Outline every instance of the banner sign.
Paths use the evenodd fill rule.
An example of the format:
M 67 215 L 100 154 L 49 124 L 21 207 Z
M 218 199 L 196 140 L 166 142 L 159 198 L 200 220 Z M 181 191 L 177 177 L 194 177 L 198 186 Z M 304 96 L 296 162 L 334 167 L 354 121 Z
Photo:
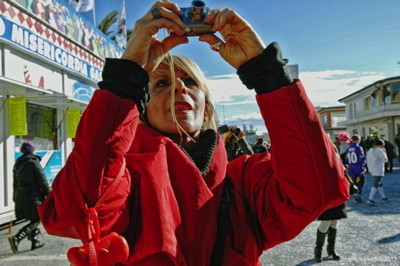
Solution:
M 28 16 L 38 18 L 68 38 L 79 44 L 97 56 L 103 59 L 107 57 L 112 58 L 119 58 L 124 51 L 113 41 L 82 15 L 74 10 L 71 6 L 67 4 L 68 0 L 0 0 L 0 13 L 3 13 L 3 17 L 12 18 L 17 16 L 21 22 Z M 83 4 L 79 5 L 82 6 L 88 7 L 88 2 L 94 2 L 94 0 L 79 0 Z M 37 23 L 33 23 L 36 30 L 39 30 L 41 26 Z M 20 6 L 18 8 L 14 7 L 15 3 Z M 8 4 L 7 2 L 13 2 L 13 5 Z M 78 2 L 78 0 L 74 0 L 74 2 Z M 48 37 L 51 39 L 52 35 Z
M 68 108 L 66 116 L 67 122 L 66 128 L 67 126 L 67 138 L 75 138 L 76 131 L 80 120 L 80 110 L 78 109 L 69 109 Z
M 0 38 L 10 42 L 22 48 L 42 57 L 55 63 L 63 67 L 78 73 L 79 74 L 96 82 L 101 81 L 101 70 L 76 57 L 70 53 L 51 43 L 39 36 L 20 26 L 5 18 L 0 16 Z
M 17 97 L 13 98 L 8 98 L 9 118 L 9 131 L 10 135 L 19 136 L 24 136 L 28 134 L 27 125 L 27 119 L 26 98 L 24 97 Z
M 88 103 L 91 99 L 96 88 L 93 87 L 89 85 L 89 84 L 78 79 L 78 77 L 73 75 L 67 74 L 64 79 L 64 86 L 65 90 L 64 91 L 65 95 L 66 95 L 75 99 L 81 101 Z M 72 108 L 70 109 L 74 109 L 76 108 Z

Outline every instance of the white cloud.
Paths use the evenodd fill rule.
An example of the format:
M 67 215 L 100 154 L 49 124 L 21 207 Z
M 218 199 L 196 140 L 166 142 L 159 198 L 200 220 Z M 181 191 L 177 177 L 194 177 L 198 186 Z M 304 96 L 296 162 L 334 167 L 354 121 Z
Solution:
M 243 84 L 236 74 L 231 74 L 233 75 L 215 76 L 208 78 L 207 83 L 211 91 L 212 97 L 214 102 L 231 102 L 235 96 L 245 96 L 243 95 L 252 96 L 254 99 L 255 93 L 253 90 L 248 90 Z
M 378 80 L 386 78 L 383 74 L 374 72 L 361 72 L 341 70 L 326 70 L 328 71 L 312 72 L 303 72 L 299 75 L 302 82 L 312 103 L 316 106 L 328 106 L 343 105 L 338 100 L 354 92 L 359 90 L 372 83 Z
M 248 113 L 244 113 L 240 115 L 235 115 L 229 116 L 225 119 L 225 123 L 229 125 L 236 125 L 243 129 L 243 125 L 246 125 L 249 129 L 251 124 L 252 125 L 256 131 L 256 133 L 261 135 L 262 133 L 267 132 L 264 121 L 263 120 L 260 113 L 258 112 L 252 112 Z
M 362 72 L 343 70 L 325 70 L 327 71 L 311 72 L 301 72 L 299 75 L 304 86 L 312 103 L 317 106 L 330 106 L 341 105 L 338 100 L 376 81 L 387 77 L 381 73 L 373 72 Z M 241 104 L 245 102 L 232 101 L 237 100 L 238 96 L 249 96 L 246 100 L 249 104 L 255 104 L 255 92 L 252 90 L 248 90 L 242 83 L 236 74 L 229 74 L 227 75 L 222 75 L 209 77 L 207 81 L 211 90 L 214 103 L 224 102 L 225 105 Z
M 259 119 L 261 117 L 259 112 L 254 112 L 250 113 L 245 113 L 241 115 L 234 115 L 229 117 L 228 120 L 246 120 Z
M 342 105 L 338 100 L 379 80 L 386 78 L 382 73 L 372 72 L 362 72 L 343 70 L 325 70 L 327 71 L 309 72 L 303 72 L 298 75 L 303 84 L 312 103 L 316 106 L 325 106 L 323 107 Z M 259 133 L 265 132 L 265 127 L 259 112 L 254 112 L 254 108 L 250 108 L 256 104 L 255 99 L 255 92 L 246 88 L 235 74 L 230 75 L 225 75 L 209 77 L 207 81 L 211 91 L 215 106 L 219 104 L 224 106 L 241 105 L 241 110 L 246 109 L 242 106 L 248 103 L 249 107 L 248 112 L 242 111 L 239 115 L 224 112 L 224 121 L 228 124 L 241 126 L 244 124 L 248 125 L 252 124 L 255 128 L 259 128 Z

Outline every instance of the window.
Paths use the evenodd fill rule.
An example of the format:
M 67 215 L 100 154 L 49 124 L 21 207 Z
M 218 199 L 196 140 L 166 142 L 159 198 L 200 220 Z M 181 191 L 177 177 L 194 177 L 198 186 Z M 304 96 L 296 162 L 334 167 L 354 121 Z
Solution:
M 331 113 L 331 125 L 332 123 L 331 127 L 333 127 L 331 128 L 338 127 L 338 123 L 342 122 L 346 120 L 345 114 L 343 113 Z
M 391 102 L 391 90 L 390 85 L 386 85 L 385 87 L 384 85 L 383 92 L 383 100 L 384 104 L 390 104 Z
M 37 150 L 57 150 L 57 138 L 56 113 L 56 109 L 50 108 L 45 107 L 36 105 L 28 104 L 27 107 L 27 119 L 28 135 L 16 137 L 15 147 L 20 147 L 24 141 L 32 141 L 35 145 Z
M 392 85 L 392 102 L 400 102 L 400 83 L 395 83 L 393 84 Z
M 354 119 L 356 117 L 355 112 L 356 112 L 355 109 L 355 103 L 350 103 L 349 106 L 349 119 Z
M 328 126 L 328 118 L 326 113 L 322 114 L 322 120 L 323 128 L 327 128 Z
M 366 98 L 364 100 L 364 111 L 366 111 L 370 109 L 370 97 Z
M 370 97 L 370 108 L 372 109 L 377 107 L 376 96 L 375 92 L 374 95 L 373 93 Z

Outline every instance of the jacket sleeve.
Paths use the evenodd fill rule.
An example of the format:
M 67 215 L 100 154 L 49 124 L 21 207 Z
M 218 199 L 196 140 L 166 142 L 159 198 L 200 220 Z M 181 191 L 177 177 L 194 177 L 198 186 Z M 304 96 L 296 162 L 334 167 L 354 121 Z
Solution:
M 248 208 L 254 221 L 259 247 L 264 250 L 295 237 L 299 233 L 325 210 L 340 205 L 349 198 L 349 185 L 344 176 L 343 167 L 335 151 L 332 143 L 323 130 L 317 112 L 307 97 L 305 90 L 299 80 L 294 83 L 269 93 L 257 95 L 257 100 L 271 139 L 272 153 L 257 154 L 250 156 L 242 156 L 228 165 L 228 176 L 232 178 L 236 203 L 242 201 L 244 208 Z
M 132 73 L 137 74 L 137 69 L 132 70 L 132 66 L 127 62 L 121 62 L 125 67 L 123 74 L 120 67 L 114 77 L 110 67 L 105 67 L 103 75 L 104 81 L 99 85 L 102 89 L 96 92 L 82 116 L 77 130 L 73 152 L 69 156 L 65 165 L 53 182 L 52 191 L 40 207 L 39 212 L 44 226 L 48 233 L 60 236 L 65 236 L 75 238 L 81 238 L 83 242 L 87 241 L 86 207 L 94 207 L 99 199 L 113 182 L 120 171 L 125 159 L 125 155 L 133 142 L 139 117 L 140 108 L 143 102 L 128 93 L 130 85 L 135 90 L 134 86 L 144 88 L 148 80 L 144 79 L 135 82 L 135 76 L 131 77 Z M 129 219 L 128 214 L 129 203 L 128 198 L 131 188 L 131 180 L 129 172 L 125 169 L 118 184 L 100 206 L 96 206 L 99 218 L 102 236 L 111 231 L 122 233 L 126 227 Z M 126 76 L 125 80 L 112 83 L 113 79 L 117 80 Z M 115 84 L 124 88 L 114 91 Z M 114 59 L 114 63 L 118 65 L 119 61 Z M 109 90 L 104 86 L 111 86 Z

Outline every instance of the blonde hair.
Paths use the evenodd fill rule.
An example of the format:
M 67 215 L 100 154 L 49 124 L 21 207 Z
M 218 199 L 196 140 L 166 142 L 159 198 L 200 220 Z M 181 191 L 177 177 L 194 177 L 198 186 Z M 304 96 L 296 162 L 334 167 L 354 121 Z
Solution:
M 202 126 L 202 130 L 211 129 L 217 130 L 216 121 L 216 112 L 211 100 L 211 94 L 206 84 L 206 80 L 204 74 L 196 63 L 190 59 L 184 56 L 180 55 L 174 55 L 168 56 L 167 54 L 160 63 L 160 65 L 165 64 L 163 65 L 170 66 L 171 60 L 175 69 L 179 69 L 183 71 L 191 77 L 195 81 L 199 88 L 205 95 L 205 118 Z M 158 67 L 153 73 L 157 75 Z
M 352 136 L 351 140 L 355 142 L 357 142 L 361 139 L 359 135 L 356 134 Z

